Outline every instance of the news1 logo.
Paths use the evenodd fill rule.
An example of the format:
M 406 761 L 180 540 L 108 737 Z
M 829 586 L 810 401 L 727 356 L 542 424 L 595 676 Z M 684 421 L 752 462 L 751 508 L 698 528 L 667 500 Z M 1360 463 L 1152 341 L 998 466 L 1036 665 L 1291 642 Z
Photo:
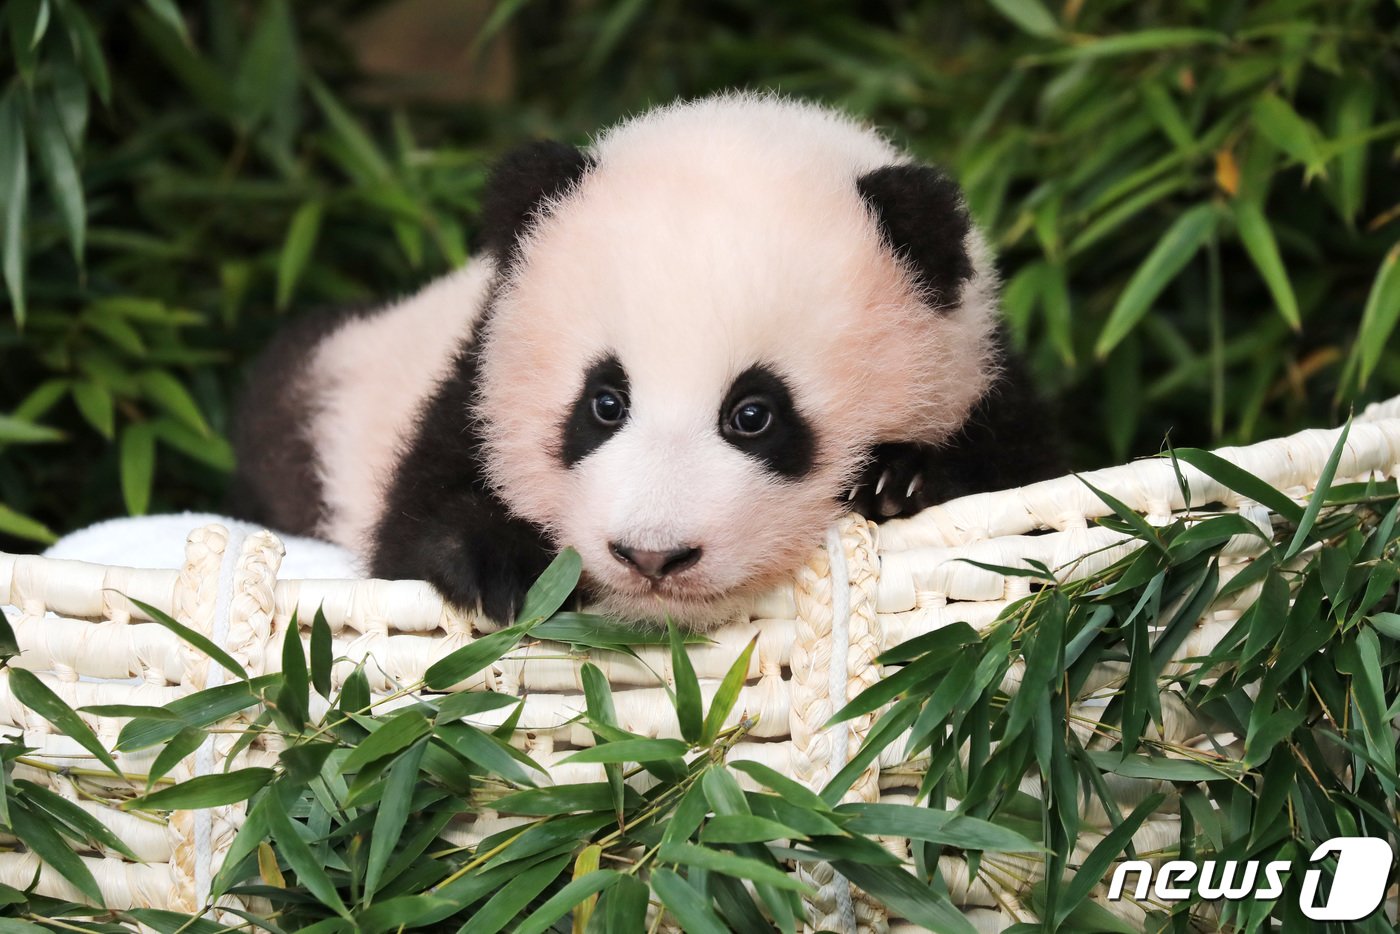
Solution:
M 1265 900 L 1277 898 L 1284 892 L 1283 876 L 1294 868 L 1290 861 L 1205 861 L 1199 864 L 1181 860 L 1168 861 L 1157 870 L 1149 861 L 1130 860 L 1116 866 L 1108 893 L 1108 901 L 1121 900 L 1129 873 L 1137 874 L 1131 897 L 1141 902 L 1150 892 L 1163 902 L 1183 901 L 1198 895 L 1204 900 L 1257 898 Z M 1371 837 L 1335 837 L 1314 849 L 1308 863 L 1316 863 L 1335 853 L 1338 858 L 1326 904 L 1317 905 L 1318 891 L 1322 876 L 1322 869 L 1310 868 L 1305 870 L 1298 907 L 1308 919 L 1323 921 L 1354 921 L 1363 919 L 1381 906 L 1394 860 L 1394 853 L 1387 840 Z

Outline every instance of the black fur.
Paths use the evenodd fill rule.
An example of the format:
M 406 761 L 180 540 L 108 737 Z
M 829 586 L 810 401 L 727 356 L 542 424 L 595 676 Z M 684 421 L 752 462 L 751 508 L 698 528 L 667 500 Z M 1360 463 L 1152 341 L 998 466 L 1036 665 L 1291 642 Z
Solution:
M 593 164 L 591 157 L 577 148 L 563 143 L 545 140 L 526 144 L 506 154 L 494 167 L 486 188 L 479 223 L 478 246 L 495 254 L 502 268 L 512 265 L 517 258 L 517 247 L 519 240 L 536 218 L 540 207 L 547 200 L 563 194 L 576 184 Z
M 718 429 L 725 441 L 744 453 L 758 460 L 767 469 L 787 479 L 799 478 L 812 469 L 815 453 L 815 435 L 813 429 L 797 410 L 785 381 L 773 369 L 756 364 L 740 374 L 732 384 L 720 409 Z M 756 397 L 771 409 L 773 420 L 768 430 L 755 437 L 747 437 L 725 430 L 732 410 L 748 397 Z
M 1006 489 L 1065 474 L 1067 467 L 1051 408 L 1037 395 L 1022 360 L 1006 348 L 1004 335 L 997 335 L 1002 367 L 1001 374 L 977 404 L 963 427 L 945 443 L 937 446 L 913 443 L 878 444 L 860 478 L 852 504 L 855 511 L 877 521 L 911 515 L 928 506 L 969 494 Z M 886 482 L 877 494 L 882 475 Z
M 884 235 L 894 250 L 909 261 L 928 302 L 935 308 L 952 308 L 960 302 L 963 284 L 973 275 L 973 264 L 964 245 L 971 223 L 959 187 L 935 168 L 914 164 L 886 166 L 864 175 L 857 180 L 858 190 L 874 212 Z
M 383 514 L 372 534 L 370 570 L 377 577 L 427 579 L 449 602 L 462 607 L 480 607 L 487 616 L 500 621 L 512 619 L 521 606 L 528 587 L 547 565 L 554 553 L 541 529 L 513 515 L 486 483 L 480 423 L 472 416 L 478 382 L 480 321 L 477 332 L 458 358 L 451 374 L 422 409 L 409 446 L 392 477 Z M 591 158 L 575 147 L 542 140 L 519 148 L 501 158 L 488 183 L 479 224 L 479 247 L 494 254 L 503 276 L 518 259 L 518 244 L 547 201 L 568 191 L 592 165 Z
M 626 398 L 629 392 L 629 382 L 625 371 L 615 356 L 609 356 L 592 365 L 585 375 L 582 388 L 561 430 L 562 442 L 559 456 L 565 467 L 572 467 L 608 440 L 622 426 L 602 423 L 593 413 L 593 396 L 601 390 L 610 389 Z
M 376 577 L 395 579 L 427 579 L 451 604 L 469 608 L 479 606 L 492 620 L 509 621 L 521 607 L 526 591 L 554 554 L 543 533 L 533 525 L 512 515 L 485 482 L 480 422 L 471 414 L 478 380 L 478 342 L 474 339 L 458 360 L 450 377 L 442 383 L 421 413 L 410 444 L 392 478 L 382 516 L 372 534 L 371 573 Z
M 306 369 L 315 346 L 344 322 L 383 310 L 383 306 L 352 306 L 300 316 L 282 329 L 249 369 L 230 433 L 238 458 L 224 506 L 225 513 L 284 533 L 315 536 L 325 510 L 320 478 L 316 470 L 316 453 L 307 432 L 311 421 L 307 403 L 311 392 Z

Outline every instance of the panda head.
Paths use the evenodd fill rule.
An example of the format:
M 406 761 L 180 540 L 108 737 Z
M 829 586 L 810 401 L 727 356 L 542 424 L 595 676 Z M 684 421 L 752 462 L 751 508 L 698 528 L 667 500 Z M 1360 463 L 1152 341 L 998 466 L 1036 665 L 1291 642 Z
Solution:
M 554 143 L 533 144 L 507 158 L 493 176 L 484 213 L 484 244 L 497 259 L 498 279 L 480 338 L 478 403 L 489 481 L 510 509 L 581 553 L 586 576 L 608 610 L 627 616 L 691 622 L 715 618 L 794 571 L 841 512 L 846 490 L 874 444 L 891 441 L 937 443 L 959 427 L 993 376 L 993 277 L 955 186 L 931 168 L 911 163 L 875 133 L 825 109 L 776 98 L 741 95 L 713 98 L 654 111 L 605 133 L 587 152 Z

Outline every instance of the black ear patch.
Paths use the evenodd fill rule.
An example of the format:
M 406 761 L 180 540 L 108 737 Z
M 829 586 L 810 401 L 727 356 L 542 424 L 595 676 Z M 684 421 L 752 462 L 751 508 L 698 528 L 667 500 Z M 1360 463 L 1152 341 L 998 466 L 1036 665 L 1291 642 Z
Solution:
M 858 191 L 872 209 L 885 236 L 895 251 L 908 259 L 930 304 L 939 309 L 954 308 L 960 301 L 963 284 L 973 276 L 972 262 L 964 245 L 971 223 L 958 185 L 937 170 L 925 165 L 908 164 L 883 167 L 861 176 L 857 182 Z
M 562 193 L 575 184 L 593 164 L 592 158 L 576 147 L 553 141 L 538 141 L 513 149 L 496 164 L 486 186 L 480 220 L 478 246 L 494 253 L 504 266 L 515 260 L 518 241 L 535 218 L 543 201 Z

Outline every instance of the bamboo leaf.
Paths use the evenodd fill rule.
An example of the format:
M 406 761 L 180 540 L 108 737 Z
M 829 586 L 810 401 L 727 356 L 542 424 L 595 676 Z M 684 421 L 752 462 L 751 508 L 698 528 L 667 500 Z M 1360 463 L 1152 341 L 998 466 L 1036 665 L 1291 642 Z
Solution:
M 1265 94 L 1255 100 L 1251 113 L 1254 126 L 1272 142 L 1289 155 L 1306 166 L 1310 174 L 1318 174 L 1322 172 L 1325 160 L 1323 156 L 1317 130 L 1290 105 L 1275 94 Z
M 1120 295 L 1095 345 L 1096 356 L 1102 361 L 1127 336 L 1146 314 L 1154 301 L 1214 232 L 1219 220 L 1219 212 L 1212 204 L 1199 204 L 1182 213 L 1171 226 L 1132 277 Z
M 145 396 L 182 423 L 207 438 L 212 432 L 193 398 L 183 384 L 168 371 L 152 369 L 141 372 L 137 378 Z
M 306 725 L 309 715 L 309 677 L 304 649 L 297 618 L 294 612 L 284 633 L 281 651 L 281 669 L 282 683 L 276 695 L 276 709 L 286 720 L 292 729 L 299 731 Z
M 1093 888 L 1106 874 L 1109 866 L 1126 848 L 1131 842 L 1132 836 L 1142 824 L 1157 808 L 1165 797 L 1162 793 L 1154 793 L 1143 799 L 1138 806 L 1103 838 L 1083 861 L 1078 870 L 1069 881 L 1055 913 L 1054 924 L 1061 924 L 1073 909 L 1089 895 Z
M 308 80 L 308 88 L 342 147 L 345 154 L 345 166 L 355 180 L 362 184 L 387 179 L 391 173 L 389 165 L 381 154 L 369 135 L 321 81 L 313 77 Z
M 617 719 L 614 701 L 610 686 L 605 675 L 590 661 L 582 666 L 580 673 L 588 715 L 594 722 L 616 727 Z M 618 764 L 605 764 L 605 774 L 613 796 L 613 808 L 619 825 L 624 824 L 624 788 L 622 767 Z M 596 743 L 604 739 L 596 731 L 593 735 Z
M 596 869 L 572 880 L 527 917 L 515 930 L 515 934 L 542 934 L 566 914 L 594 895 L 608 890 L 623 876 L 616 871 Z
M 73 383 L 73 402 L 78 408 L 78 413 L 105 438 L 111 439 L 116 432 L 116 402 L 112 398 L 112 394 L 106 386 L 93 381 L 79 381 Z
M 15 779 L 14 784 L 15 791 L 23 795 L 28 802 L 40 808 L 70 827 L 80 835 L 94 842 L 124 855 L 135 862 L 141 858 L 135 853 L 102 822 L 82 807 L 42 785 L 22 779 Z
M 273 838 L 282 857 L 297 876 L 297 881 L 325 906 L 343 917 L 349 914 L 337 891 L 326 872 L 322 861 L 303 840 L 296 830 L 283 802 L 278 794 L 270 793 L 263 798 L 266 825 Z
M 1039 57 L 1046 61 L 1079 60 L 1129 55 L 1197 45 L 1225 45 L 1228 40 L 1224 34 L 1210 30 L 1187 28 L 1159 28 L 1102 37 L 1086 37 L 1063 51 Z
M 122 774 L 116 762 L 78 714 L 36 675 L 26 669 L 12 668 L 8 670 L 10 688 L 17 700 L 26 707 L 43 717 L 64 735 L 75 741 L 95 757 L 115 775 Z
M 761 763 L 750 760 L 740 760 L 733 763 L 731 767 L 735 770 L 747 775 L 755 781 L 777 793 L 782 799 L 810 811 L 829 813 L 830 808 L 825 800 L 809 788 Z
M 423 714 L 414 709 L 406 709 L 395 714 L 384 722 L 363 741 L 352 749 L 340 765 L 342 773 L 353 773 L 382 758 L 400 752 L 430 732 L 432 726 Z
M 1181 448 L 1174 451 L 1175 458 L 1198 469 L 1227 488 L 1259 503 L 1291 522 L 1297 523 L 1302 520 L 1303 507 L 1255 475 L 1212 452 L 1191 448 Z
M 1359 362 L 1359 380 L 1362 388 L 1368 384 L 1390 342 L 1391 336 L 1400 320 L 1400 243 L 1397 243 L 1385 254 L 1372 285 L 1364 307 L 1360 328 L 1353 347 L 1353 358 Z
M 660 861 L 686 865 L 766 884 L 781 889 L 808 894 L 815 894 L 811 888 L 781 869 L 751 858 L 683 842 L 664 843 L 657 855 Z
M 1052 13 L 1038 0 L 992 0 L 993 7 L 1005 17 L 1028 34 L 1041 38 L 1047 38 L 1055 35 L 1061 30 Z
M 761 843 L 777 840 L 807 840 L 808 836 L 778 821 L 755 815 L 719 815 L 709 820 L 705 825 L 700 838 L 703 843 L 720 844 Z
M 271 781 L 276 773 L 270 768 L 255 767 L 236 770 L 230 772 L 198 776 L 176 785 L 158 790 L 132 802 L 129 807 L 171 810 L 190 810 L 221 806 L 245 801 Z
M 332 687 L 333 647 L 332 635 L 322 607 L 318 607 L 313 619 L 310 635 L 309 645 L 311 682 L 318 694 L 330 701 Z M 515 699 L 507 697 L 507 701 Z
M 704 897 L 676 873 L 668 869 L 658 869 L 652 873 L 650 879 L 652 888 L 664 907 L 671 912 L 682 929 L 689 934 L 730 934 L 729 930 L 712 908 L 708 899 Z
M 122 751 L 134 751 L 167 742 L 187 726 L 199 728 L 222 720 L 260 702 L 260 692 L 273 684 L 277 679 L 277 675 L 266 675 L 252 680 L 220 685 L 172 701 L 163 708 L 165 713 L 175 715 L 155 718 L 140 717 L 129 722 L 120 732 L 115 748 Z
M 101 46 L 91 22 L 77 3 L 66 3 L 63 7 L 63 15 L 71 33 L 75 37 L 82 71 L 102 102 L 108 104 L 111 98 L 111 79 Z
M 36 135 L 36 147 L 51 195 L 59 208 L 74 258 L 80 268 L 83 264 L 86 226 L 86 211 L 84 191 L 76 160 L 74 145 L 65 132 L 63 122 L 52 101 L 46 100 L 35 123 Z
M 539 863 L 518 874 L 497 891 L 482 907 L 473 912 L 467 921 L 459 930 L 459 934 L 494 934 L 503 929 L 552 882 L 557 879 L 570 860 L 570 853 Z
M 1348 223 L 1352 223 L 1364 206 L 1369 147 L 1366 142 L 1357 142 L 1348 146 L 1338 154 L 1338 167 L 1336 181 L 1340 213 Z M 1363 133 L 1373 122 L 1377 85 L 1366 76 L 1358 76 L 1351 79 L 1341 97 L 1336 118 L 1335 139 L 1348 139 Z
M 1016 832 L 985 820 L 926 807 L 892 804 L 851 803 L 839 806 L 835 813 L 855 815 L 846 825 L 847 829 L 875 836 L 887 835 L 902 836 L 965 849 L 1005 852 L 1043 852 L 1044 848 Z
M 584 783 L 532 789 L 504 796 L 496 801 L 494 806 L 498 812 L 528 816 L 550 816 L 564 813 L 602 811 L 612 811 L 612 791 L 606 782 L 594 783 Z M 635 807 L 642 799 L 632 788 L 626 787 L 626 807 Z
M 390 768 L 376 812 L 363 884 L 365 898 L 370 900 L 379 889 L 384 871 L 406 825 L 416 788 L 420 779 L 419 768 L 428 743 L 426 739 L 420 739 L 403 754 L 396 759 Z
M 181 639 L 198 649 L 224 668 L 246 682 L 250 679 L 247 671 L 233 657 L 202 634 L 180 623 L 163 611 L 138 599 L 126 597 L 133 605 L 137 607 L 157 624 L 169 630 Z
M 105 903 L 102 892 L 84 861 L 75 853 L 52 826 L 47 815 L 37 815 L 21 802 L 15 801 L 11 808 L 11 829 L 16 838 L 43 861 L 57 871 L 87 897 L 100 906 Z
M 127 426 L 121 433 L 119 458 L 122 490 L 127 510 L 133 516 L 144 515 L 148 510 L 155 472 L 155 450 L 154 435 L 148 424 L 139 422 Z
M 164 22 L 179 35 L 186 44 L 190 44 L 190 39 L 185 22 L 174 0 L 146 0 L 147 6 L 155 16 Z
M 0 444 L 23 444 L 46 443 L 65 440 L 65 435 L 61 431 L 44 425 L 36 424 L 27 420 L 4 415 L 0 415 Z
M 702 734 L 702 701 L 698 680 L 684 644 L 674 623 L 668 619 L 667 625 L 671 643 L 672 674 L 675 684 L 675 704 L 681 734 L 687 743 L 695 744 Z
M 22 328 L 26 319 L 25 242 L 29 188 L 25 123 L 20 89 L 13 85 L 0 100 L 0 270 L 7 288 L 16 325 Z
M 1336 442 L 1310 496 L 1308 504 L 1299 522 L 1293 538 L 1284 556 L 1286 560 L 1295 556 L 1307 546 L 1309 536 L 1326 499 L 1342 457 L 1351 428 L 1351 419 L 1348 419 L 1340 431 Z
M 732 711 L 747 678 L 750 661 L 758 639 L 755 635 L 726 673 L 712 699 L 701 730 L 700 745 L 709 745 L 716 739 Z
M 183 759 L 196 751 L 208 735 L 205 730 L 186 726 L 164 745 L 149 768 L 146 781 L 148 791 L 154 782 L 165 775 Z
M 977 930 L 952 903 L 946 894 L 915 878 L 899 867 L 869 865 L 849 860 L 833 861 L 833 867 L 852 882 L 873 895 L 895 912 L 907 920 L 939 934 L 976 934 Z
M 459 685 L 468 678 L 495 662 L 512 649 L 527 632 L 529 628 L 517 625 L 481 637 L 456 650 L 429 666 L 424 675 L 424 681 L 427 687 L 433 690 L 447 690 Z
M 521 698 L 491 691 L 466 691 L 448 695 L 437 703 L 436 722 L 441 723 L 453 722 L 473 715 L 522 703 Z
M 689 748 L 684 742 L 672 739 L 638 739 L 603 743 L 579 751 L 560 760 L 560 764 L 575 762 L 600 763 L 620 763 L 629 762 L 644 763 L 683 756 Z
M 577 551 L 570 547 L 565 547 L 554 559 L 528 591 L 517 619 L 517 624 L 531 627 L 548 619 L 562 606 L 577 586 L 581 572 L 581 559 Z
M 289 305 L 319 236 L 324 209 L 324 203 L 317 200 L 304 203 L 293 215 L 279 256 L 276 297 L 276 308 L 284 311 Z
M 1295 332 L 1301 329 L 1297 300 L 1285 269 L 1273 232 L 1258 202 L 1240 200 L 1234 202 L 1232 208 L 1237 229 L 1249 255 L 1269 288 L 1279 313 Z
M 481 767 L 486 774 L 498 776 L 519 784 L 534 786 L 537 782 L 520 766 L 525 765 L 542 774 L 544 769 L 523 753 L 517 751 L 501 739 L 467 724 L 441 724 L 438 729 L 438 737 L 465 758 Z

